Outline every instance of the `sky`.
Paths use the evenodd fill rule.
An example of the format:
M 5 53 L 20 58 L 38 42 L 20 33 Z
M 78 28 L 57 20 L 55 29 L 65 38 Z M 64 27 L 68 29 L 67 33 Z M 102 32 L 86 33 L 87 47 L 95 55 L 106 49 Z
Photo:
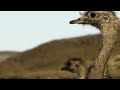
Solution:
M 75 25 L 73 25 L 69 24 L 69 21 L 80 17 L 79 11 L 0 11 L 0 51 L 24 51 L 35 47 L 44 43 L 50 42 L 50 41 L 63 39 L 67 38 L 78 37 L 88 35 L 97 34 L 101 32 L 97 29 L 91 26 Z M 118 17 L 120 17 L 120 13 L 118 10 L 117 13 Z

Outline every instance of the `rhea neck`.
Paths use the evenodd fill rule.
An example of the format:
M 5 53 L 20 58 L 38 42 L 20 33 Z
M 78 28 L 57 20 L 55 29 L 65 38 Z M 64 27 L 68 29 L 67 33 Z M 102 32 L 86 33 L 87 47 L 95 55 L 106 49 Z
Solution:
M 106 64 L 108 60 L 113 48 L 115 44 L 118 39 L 119 34 L 118 33 L 117 29 L 117 25 L 107 25 L 105 26 L 101 29 L 102 33 L 102 39 L 103 37 L 102 42 L 102 44 L 101 49 L 98 56 L 98 60 L 99 60 L 101 61 L 99 62 L 104 64 L 101 64 L 101 66 L 99 67 L 105 67 Z M 97 66 L 97 63 L 96 64 Z
M 75 71 L 74 75 L 76 78 L 77 79 L 85 79 L 86 77 L 86 70 L 84 66 L 82 65 L 78 67 L 77 66 L 76 73 Z
M 102 40 L 104 41 L 102 42 L 102 49 L 105 49 L 106 50 L 106 48 L 108 48 L 109 47 L 109 50 L 111 50 L 113 47 L 115 43 L 118 40 L 119 32 L 118 32 L 120 27 L 120 22 L 118 20 L 114 21 L 114 23 L 112 22 L 111 23 L 107 23 L 103 25 L 101 24 L 102 27 L 100 28 L 100 31 L 102 32 L 102 37 L 103 39 Z M 106 46 L 107 46 L 107 47 Z M 106 48 L 105 47 L 106 47 Z
M 97 59 L 96 59 L 94 67 L 89 74 L 88 78 L 95 79 L 100 79 L 104 77 L 104 75 L 105 67 L 107 63 L 110 56 L 112 50 L 115 44 L 118 39 L 118 35 L 119 37 L 118 33 L 118 29 L 120 25 L 119 26 L 119 22 L 115 22 L 117 23 L 110 23 L 105 25 L 104 23 L 104 25 L 101 29 L 100 27 L 100 31 L 102 32 L 102 37 L 103 39 L 101 48 Z M 95 76 L 95 75 L 99 75 L 100 76 Z

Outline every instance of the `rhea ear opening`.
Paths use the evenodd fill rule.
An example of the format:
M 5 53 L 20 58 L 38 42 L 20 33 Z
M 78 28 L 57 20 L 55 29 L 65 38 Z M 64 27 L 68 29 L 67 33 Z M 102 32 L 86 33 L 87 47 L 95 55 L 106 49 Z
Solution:
M 109 16 L 104 16 L 103 19 L 104 21 L 109 22 L 110 19 Z

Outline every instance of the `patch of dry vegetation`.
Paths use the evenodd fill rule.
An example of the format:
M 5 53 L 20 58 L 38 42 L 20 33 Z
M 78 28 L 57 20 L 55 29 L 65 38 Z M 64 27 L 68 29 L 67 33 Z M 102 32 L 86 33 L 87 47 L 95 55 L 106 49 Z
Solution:
M 0 52 L 0 62 L 1 62 L 12 56 L 17 54 L 19 52 L 9 52 L 5 51 L 7 52 Z
M 73 78 L 75 77 L 71 76 L 71 73 L 65 72 L 60 71 L 60 69 L 66 61 L 67 60 L 71 58 L 82 58 L 84 61 L 87 67 L 87 68 L 92 65 L 98 54 L 100 48 L 101 36 L 99 35 L 92 35 L 90 36 L 80 37 L 76 38 L 66 39 L 54 41 L 44 44 L 32 49 L 16 55 L 7 59 L 6 61 L 0 63 L 0 78 L 40 78 L 38 79 L 45 78 L 67 78 Z M 120 77 L 120 73 L 119 69 L 120 65 L 119 63 L 116 67 L 114 60 L 112 58 L 119 54 L 120 54 L 120 43 L 119 41 L 116 45 L 115 49 L 114 49 L 109 61 L 108 64 L 110 68 L 110 72 L 111 74 L 114 78 L 119 77 Z M 115 72 L 118 71 L 119 71 L 119 72 Z M 111 69 L 112 67 L 112 71 Z

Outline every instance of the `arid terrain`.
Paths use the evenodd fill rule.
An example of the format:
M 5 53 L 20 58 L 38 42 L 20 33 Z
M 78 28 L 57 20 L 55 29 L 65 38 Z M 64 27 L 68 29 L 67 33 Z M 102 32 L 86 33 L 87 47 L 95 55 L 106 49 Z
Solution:
M 97 56 L 100 49 L 101 40 L 102 40 L 100 35 L 89 35 L 87 36 L 74 38 L 59 40 L 52 41 L 36 47 L 30 50 L 24 51 L 26 52 L 16 53 L 18 52 L 13 53 L 5 54 L 0 53 L 0 78 L 11 78 L 18 79 L 16 78 L 27 79 L 34 79 L 34 78 L 38 79 L 42 79 L 47 78 L 47 79 L 54 78 L 54 79 L 61 78 L 74 78 L 72 74 L 68 72 L 62 71 L 60 70 L 61 68 L 68 59 L 73 58 L 82 58 L 82 59 L 85 63 L 87 68 L 92 65 Z M 114 78 L 120 78 L 120 41 L 118 41 L 112 53 L 109 61 L 108 64 L 110 75 Z
M 19 52 L 11 51 L 13 52 L 6 51 L 2 51 L 4 52 L 0 52 L 0 62 L 4 61 L 8 58 L 16 54 L 17 53 Z

